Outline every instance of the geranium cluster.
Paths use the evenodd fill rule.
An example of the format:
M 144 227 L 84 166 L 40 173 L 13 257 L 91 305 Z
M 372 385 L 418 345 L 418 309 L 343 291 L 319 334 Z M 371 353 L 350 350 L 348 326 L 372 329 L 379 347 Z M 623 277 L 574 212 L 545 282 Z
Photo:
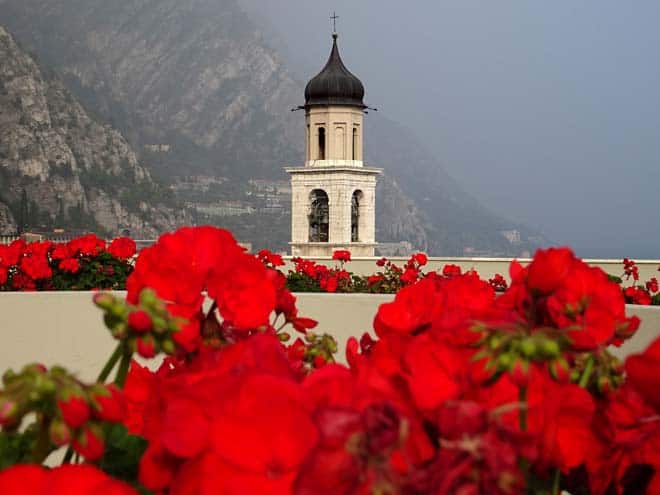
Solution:
M 246 338 L 257 332 L 279 333 L 287 323 L 301 333 L 316 325 L 314 321 L 298 316 L 294 297 L 286 287 L 286 281 L 282 274 L 266 266 L 257 258 L 246 253 L 228 231 L 211 227 L 185 227 L 173 233 L 163 235 L 156 244 L 141 251 L 133 272 L 127 282 L 127 302 L 136 307 L 130 312 L 136 320 L 135 311 L 144 305 L 143 290 L 148 289 L 164 302 L 163 308 L 180 322 L 177 330 L 171 333 L 172 341 L 181 352 L 190 354 L 196 351 L 202 343 L 220 346 Z M 141 324 L 131 323 L 129 314 L 128 327 L 139 333 Z M 284 324 L 276 329 L 274 316 L 283 316 Z M 147 315 L 153 324 L 152 315 L 139 314 L 148 328 Z M 213 302 L 207 311 L 204 305 L 207 298 Z
M 36 414 L 37 418 L 36 429 L 37 439 L 32 458 L 41 461 L 57 448 L 69 445 L 78 453 L 90 461 L 98 460 L 104 453 L 103 423 L 120 423 L 124 420 L 125 406 L 123 393 L 117 386 L 98 383 L 89 385 L 82 383 L 64 369 L 56 366 L 49 369 L 39 364 L 27 365 L 19 374 L 9 370 L 3 375 L 3 387 L 0 391 L 0 426 L 4 432 L 18 431 L 26 417 Z
M 511 265 L 512 286 L 501 297 L 474 272 L 431 274 L 400 291 L 393 302 L 381 306 L 373 324 L 378 340 L 366 336 L 348 341 L 348 367 L 332 364 L 304 374 L 291 358 L 291 352 L 273 332 L 256 333 L 229 346 L 202 349 L 192 361 L 168 360 L 156 374 L 134 363 L 125 386 L 130 405 L 129 428 L 149 441 L 149 447 L 140 463 L 140 482 L 151 490 L 173 494 L 196 493 L 337 494 L 480 494 L 557 493 L 585 477 L 593 495 L 635 486 L 639 493 L 653 493 L 655 467 L 660 468 L 654 449 L 660 430 L 656 400 L 650 394 L 659 381 L 652 372 L 659 358 L 660 344 L 626 364 L 639 376 L 624 384 L 621 365 L 606 349 L 633 335 L 639 321 L 625 316 L 622 294 L 600 269 L 588 267 L 565 248 L 540 251 L 528 268 Z M 633 401 L 639 415 L 627 416 L 619 401 Z M 632 437 L 611 434 L 618 425 L 634 433 Z M 614 448 L 622 453 L 613 457 L 608 450 Z
M 652 277 L 643 284 L 639 283 L 639 270 L 635 262 L 625 257 L 623 261 L 624 269 L 622 277 L 616 279 L 623 284 L 624 280 L 630 283 L 628 287 L 623 286 L 623 291 L 626 302 L 630 304 L 647 305 L 660 305 L 660 289 L 658 281 L 656 277 Z
M 333 260 L 339 261 L 339 266 L 330 268 L 323 264 L 319 264 L 311 260 L 304 259 L 300 257 L 295 257 L 291 260 L 294 264 L 294 271 L 290 271 L 287 280 L 287 284 L 293 291 L 318 292 L 354 292 L 354 282 L 357 282 L 358 278 L 349 273 L 344 267 L 345 262 L 350 261 L 350 253 L 347 251 L 336 251 L 333 255 Z
M 290 270 L 287 276 L 287 285 L 292 291 L 327 292 L 345 292 L 395 293 L 403 287 L 414 283 L 425 276 L 421 268 L 427 263 L 427 256 L 422 253 L 416 253 L 401 267 L 383 257 L 375 263 L 381 270 L 370 276 L 358 276 L 346 270 L 346 263 L 351 261 L 351 253 L 346 250 L 338 250 L 333 252 L 332 259 L 338 262 L 338 266 L 331 268 L 313 261 L 297 257 L 293 257 L 294 270 Z
M 108 245 L 94 234 L 89 234 L 72 240 L 66 243 L 55 243 L 48 241 L 26 243 L 23 239 L 19 239 L 8 245 L 0 245 L 0 290 L 20 290 L 24 291 L 43 290 L 69 290 L 114 289 L 122 288 L 125 280 L 132 268 L 129 260 L 135 255 L 136 249 L 135 242 L 128 238 L 117 238 Z
M 147 441 L 134 484 L 159 494 L 372 495 L 558 495 L 562 490 L 589 495 L 657 494 L 660 489 L 660 405 L 659 396 L 660 338 L 646 352 L 621 363 L 607 350 L 634 336 L 640 320 L 626 316 L 622 291 L 601 269 L 589 267 L 566 248 L 539 250 L 527 268 L 512 262 L 510 286 L 498 298 L 492 283 L 454 266 L 419 276 L 425 261 L 421 256 L 406 267 L 419 273 L 399 290 L 392 302 L 381 305 L 374 319 L 375 337 L 368 334 L 347 341 L 346 366 L 334 363 L 335 340 L 308 332 L 316 323 L 299 315 L 277 258 L 263 251 L 257 258 L 243 252 L 228 232 L 210 227 L 186 228 L 162 237 L 157 244 L 141 253 L 128 284 L 128 303 L 96 297 L 118 341 L 123 367 L 134 348 L 128 343 L 147 334 L 160 340 L 155 352 L 174 347 L 155 373 L 133 361 L 125 380 L 126 428 Z M 302 336 L 292 344 L 287 325 Z M 72 397 L 62 398 L 78 412 L 79 405 Z M 0 411 L 12 411 L 13 404 L 1 403 Z

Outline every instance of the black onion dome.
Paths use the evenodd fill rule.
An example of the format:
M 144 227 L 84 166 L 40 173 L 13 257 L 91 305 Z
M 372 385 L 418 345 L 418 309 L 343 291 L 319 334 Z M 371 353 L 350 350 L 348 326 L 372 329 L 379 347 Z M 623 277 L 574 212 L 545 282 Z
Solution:
M 357 106 L 361 108 L 367 108 L 363 101 L 365 91 L 362 82 L 346 68 L 340 56 L 337 44 L 337 35 L 333 33 L 333 44 L 330 56 L 325 66 L 320 73 L 310 80 L 305 89 L 305 106 L 342 105 Z

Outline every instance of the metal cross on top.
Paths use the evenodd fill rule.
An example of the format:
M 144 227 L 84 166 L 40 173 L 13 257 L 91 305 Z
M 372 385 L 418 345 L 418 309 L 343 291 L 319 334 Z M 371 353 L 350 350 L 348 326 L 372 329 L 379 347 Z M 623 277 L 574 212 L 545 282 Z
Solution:
M 329 18 L 333 21 L 333 33 L 336 33 L 336 20 L 340 17 L 335 14 L 337 13 L 333 11 L 333 15 Z

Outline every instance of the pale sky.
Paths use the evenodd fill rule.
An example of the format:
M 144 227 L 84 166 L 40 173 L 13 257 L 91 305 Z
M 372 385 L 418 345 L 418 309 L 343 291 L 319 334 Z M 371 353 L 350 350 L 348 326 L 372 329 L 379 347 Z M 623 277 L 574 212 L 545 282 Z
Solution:
M 330 48 L 330 12 L 337 10 L 341 53 L 348 67 L 365 82 L 368 103 L 379 108 L 381 114 L 406 126 L 423 138 L 455 179 L 493 211 L 540 229 L 555 242 L 573 246 L 581 256 L 660 258 L 660 1 L 562 0 L 547 2 L 528 0 L 420 0 L 404 2 L 391 0 L 338 0 L 330 2 L 303 0 L 241 0 L 257 8 L 280 37 L 272 43 L 288 47 L 288 57 L 298 78 L 303 82 L 315 74 L 325 62 Z

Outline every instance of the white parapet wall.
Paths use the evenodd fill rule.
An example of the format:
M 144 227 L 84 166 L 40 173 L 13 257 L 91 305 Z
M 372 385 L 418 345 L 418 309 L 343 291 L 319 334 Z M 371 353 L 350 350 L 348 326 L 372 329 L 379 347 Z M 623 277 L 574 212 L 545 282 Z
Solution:
M 497 274 L 502 274 L 508 281 L 509 267 L 513 258 L 478 258 L 456 257 L 431 257 L 424 268 L 425 272 L 440 270 L 447 264 L 459 265 L 465 271 L 473 269 L 477 271 L 481 277 L 487 280 Z M 371 275 L 381 270 L 376 264 L 378 257 L 357 257 L 344 265 L 347 270 L 358 275 Z M 623 275 L 623 264 L 621 259 L 583 259 L 588 265 L 600 267 L 608 274 L 618 276 Z M 660 277 L 660 260 L 635 260 L 638 268 L 641 282 L 645 281 L 653 277 Z M 338 266 L 338 262 L 328 257 L 305 258 L 330 267 Z M 409 258 L 403 257 L 388 257 L 387 259 L 402 267 Z M 284 271 L 294 268 L 290 257 L 284 257 L 286 264 Z M 519 258 L 518 261 L 525 266 L 532 260 L 528 258 Z
M 8 368 L 19 369 L 27 363 L 40 362 L 48 366 L 62 364 L 86 381 L 93 381 L 116 345 L 103 324 L 100 311 L 92 303 L 92 292 L 41 292 L 37 293 L 0 293 L 0 373 Z M 394 296 L 390 295 L 297 293 L 299 314 L 319 320 L 319 327 L 314 331 L 335 335 L 340 345 L 338 359 L 343 362 L 345 353 L 345 342 L 350 336 L 360 337 L 365 331 L 371 331 L 373 319 L 379 305 L 392 300 Z M 645 350 L 650 342 L 660 335 L 660 307 L 627 306 L 627 314 L 641 317 L 642 326 L 636 336 L 619 349 L 613 350 L 620 357 Z M 159 364 L 152 360 L 149 364 L 154 367 Z

